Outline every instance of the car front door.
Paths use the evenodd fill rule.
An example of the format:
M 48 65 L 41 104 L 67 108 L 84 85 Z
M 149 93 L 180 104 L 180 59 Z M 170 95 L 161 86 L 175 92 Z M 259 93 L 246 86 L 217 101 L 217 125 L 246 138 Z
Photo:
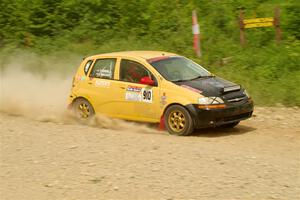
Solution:
M 139 121 L 158 122 L 159 116 L 159 89 L 157 80 L 155 76 L 145 66 L 138 62 L 133 60 L 127 59 L 121 59 L 119 67 L 119 77 L 120 99 L 120 106 L 116 109 L 120 109 L 121 118 Z M 148 77 L 154 80 L 154 85 L 147 85 L 140 82 L 142 77 Z

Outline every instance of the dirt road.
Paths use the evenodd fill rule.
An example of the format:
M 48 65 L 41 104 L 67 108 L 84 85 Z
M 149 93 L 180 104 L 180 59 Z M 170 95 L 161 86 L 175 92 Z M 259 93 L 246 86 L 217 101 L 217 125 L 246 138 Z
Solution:
M 21 116 L 14 116 L 4 113 L 0 113 L 0 143 L 1 147 L 0 170 L 0 200 L 8 200 L 79 199 L 87 200 L 98 199 L 208 199 L 216 200 L 223 199 L 284 199 L 295 200 L 300 198 L 300 110 L 296 108 L 257 108 L 252 119 L 242 123 L 234 129 L 207 129 L 197 132 L 194 136 L 186 137 L 179 137 L 173 136 L 137 125 L 123 123 L 120 127 L 117 120 L 114 126 L 115 130 L 102 128 L 98 126 L 85 126 L 64 121 L 39 120 Z

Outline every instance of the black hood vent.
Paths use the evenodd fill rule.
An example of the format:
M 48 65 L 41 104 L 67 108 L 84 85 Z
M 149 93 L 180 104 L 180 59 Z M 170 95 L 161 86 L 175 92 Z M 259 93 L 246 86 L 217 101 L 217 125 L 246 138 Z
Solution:
M 223 93 L 231 92 L 235 91 L 239 91 L 241 89 L 240 85 L 234 85 L 232 86 L 223 88 Z
M 206 96 L 221 96 L 224 94 L 232 92 L 241 90 L 241 89 L 240 85 L 238 85 L 229 81 L 222 79 L 218 77 L 202 77 L 204 78 L 200 78 L 193 80 L 189 81 L 175 82 L 174 83 L 183 87 L 188 86 L 196 89 L 202 92 L 200 93 Z

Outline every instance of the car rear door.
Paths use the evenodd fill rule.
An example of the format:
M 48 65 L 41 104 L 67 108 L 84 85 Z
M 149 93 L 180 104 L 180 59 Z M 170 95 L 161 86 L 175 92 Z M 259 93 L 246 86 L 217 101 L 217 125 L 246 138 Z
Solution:
M 114 116 L 118 114 L 116 109 L 115 109 L 118 105 L 119 94 L 117 89 L 118 87 L 118 81 L 114 80 L 116 67 L 118 64 L 118 58 L 100 58 L 95 60 L 93 65 L 90 70 L 86 82 L 86 90 L 87 96 L 92 104 L 97 114 L 104 114 L 110 116 Z

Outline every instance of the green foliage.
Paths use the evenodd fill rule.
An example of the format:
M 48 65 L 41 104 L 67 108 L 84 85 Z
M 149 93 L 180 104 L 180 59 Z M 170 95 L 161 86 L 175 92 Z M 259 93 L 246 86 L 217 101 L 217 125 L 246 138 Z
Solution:
M 272 105 L 278 103 L 300 106 L 299 82 L 300 78 L 299 56 L 300 48 L 299 36 L 300 18 L 300 4 L 293 0 L 282 1 L 278 0 L 225 0 L 155 0 L 151 1 L 143 0 L 128 0 L 124 1 L 112 0 L 108 1 L 100 0 L 87 0 L 83 1 L 75 0 L 0 0 L 0 48 L 2 63 L 6 55 L 21 49 L 41 55 L 52 55 L 63 58 L 67 55 L 87 55 L 106 52 L 128 50 L 162 50 L 179 53 L 192 58 L 216 74 L 237 82 L 247 87 L 257 104 Z M 245 18 L 266 17 L 272 17 L 276 6 L 280 6 L 281 14 L 282 41 L 280 45 L 275 45 L 275 32 L 273 27 L 252 29 L 246 30 L 247 45 L 242 48 L 239 43 L 238 15 L 241 8 L 245 11 Z M 199 22 L 201 27 L 201 43 L 203 55 L 201 59 L 195 57 L 192 47 L 191 20 L 191 13 L 193 9 L 197 10 Z

